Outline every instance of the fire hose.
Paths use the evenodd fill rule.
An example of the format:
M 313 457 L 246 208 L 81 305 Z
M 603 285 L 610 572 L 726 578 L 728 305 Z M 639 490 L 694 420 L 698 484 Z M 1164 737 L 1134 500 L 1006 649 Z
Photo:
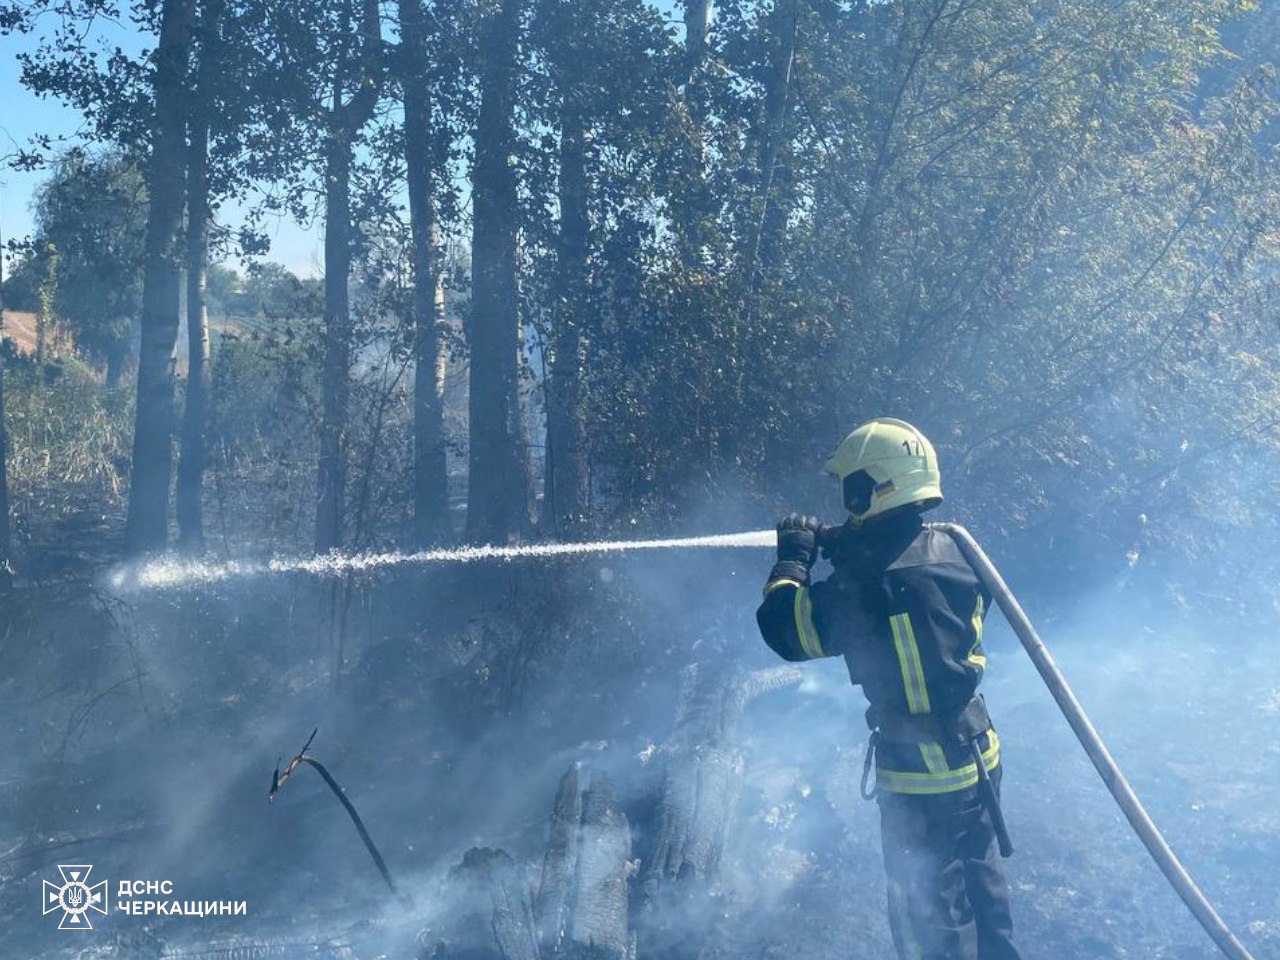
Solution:
M 1141 842 L 1183 902 L 1223 954 L 1233 960 L 1255 960 L 1218 914 L 1173 851 L 1145 809 L 1063 676 L 1045 644 L 991 560 L 965 528 L 955 523 L 929 523 L 930 528 L 949 534 L 994 598 L 1025 649 L 1104 783 Z

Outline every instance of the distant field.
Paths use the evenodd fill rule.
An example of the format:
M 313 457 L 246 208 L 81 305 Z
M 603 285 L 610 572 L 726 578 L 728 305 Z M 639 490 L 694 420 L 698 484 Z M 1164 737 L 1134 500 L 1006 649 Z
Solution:
M 19 353 L 34 354 L 36 342 L 36 315 L 31 312 L 4 310 L 3 338 L 14 343 Z M 212 320 L 211 325 L 215 338 L 228 334 L 244 337 L 253 333 L 266 333 L 272 330 L 272 323 L 260 317 L 236 317 Z M 180 329 L 176 345 L 177 357 L 177 372 L 179 376 L 185 375 L 187 346 L 184 323 Z M 51 356 L 57 356 L 63 350 L 70 350 L 70 342 L 63 340 L 54 340 L 49 346 Z
M 36 345 L 36 314 L 28 312 L 5 310 L 3 316 L 3 335 L 5 339 L 12 341 L 20 353 L 33 353 Z

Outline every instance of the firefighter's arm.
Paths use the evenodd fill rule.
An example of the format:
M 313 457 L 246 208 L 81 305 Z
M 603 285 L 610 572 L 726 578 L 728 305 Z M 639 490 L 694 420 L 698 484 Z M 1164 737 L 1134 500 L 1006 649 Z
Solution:
M 793 514 L 778 524 L 777 561 L 764 588 L 764 599 L 757 613 L 757 621 L 766 643 L 785 660 L 798 661 L 840 654 L 829 637 L 820 633 L 818 624 L 832 621 L 829 615 L 837 591 L 827 582 L 810 586 L 810 571 L 816 559 L 818 523 L 817 519 Z
M 792 662 L 839 655 L 844 652 L 843 632 L 830 629 L 839 591 L 830 581 L 809 585 L 806 571 L 803 582 L 794 576 L 771 577 L 765 588 L 764 599 L 757 611 L 757 622 L 764 640 L 780 656 Z M 828 629 L 819 629 L 821 623 Z

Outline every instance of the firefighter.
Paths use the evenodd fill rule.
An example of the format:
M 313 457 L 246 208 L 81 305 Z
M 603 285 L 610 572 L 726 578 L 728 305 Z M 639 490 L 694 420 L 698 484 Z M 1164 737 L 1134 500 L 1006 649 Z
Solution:
M 757 619 L 766 643 L 790 662 L 843 655 L 853 684 L 861 686 L 870 705 L 866 715 L 870 733 L 862 795 L 878 801 L 892 937 L 899 960 L 1020 960 L 1013 942 L 1007 889 L 997 850 L 1010 851 L 999 814 L 1000 742 L 977 688 L 987 663 L 982 643 L 983 621 L 991 599 L 952 538 L 923 524 L 922 513 L 943 502 L 936 452 L 921 431 L 903 421 L 880 417 L 858 427 L 842 441 L 825 469 L 839 480 L 850 519 L 832 533 L 812 519 L 793 515 L 778 524 L 778 560 L 767 581 Z M 820 583 L 809 580 L 821 541 L 835 572 Z M 867 789 L 874 763 L 875 787 Z

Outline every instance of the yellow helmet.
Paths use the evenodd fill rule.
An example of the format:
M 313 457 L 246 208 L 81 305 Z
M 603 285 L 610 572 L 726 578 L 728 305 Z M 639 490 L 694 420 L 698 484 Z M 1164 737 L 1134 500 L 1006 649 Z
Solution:
M 877 418 L 861 425 L 843 439 L 823 469 L 840 479 L 845 505 L 856 524 L 905 506 L 917 503 L 922 511 L 942 503 L 941 481 L 936 452 L 928 439 L 911 424 L 892 418 Z

